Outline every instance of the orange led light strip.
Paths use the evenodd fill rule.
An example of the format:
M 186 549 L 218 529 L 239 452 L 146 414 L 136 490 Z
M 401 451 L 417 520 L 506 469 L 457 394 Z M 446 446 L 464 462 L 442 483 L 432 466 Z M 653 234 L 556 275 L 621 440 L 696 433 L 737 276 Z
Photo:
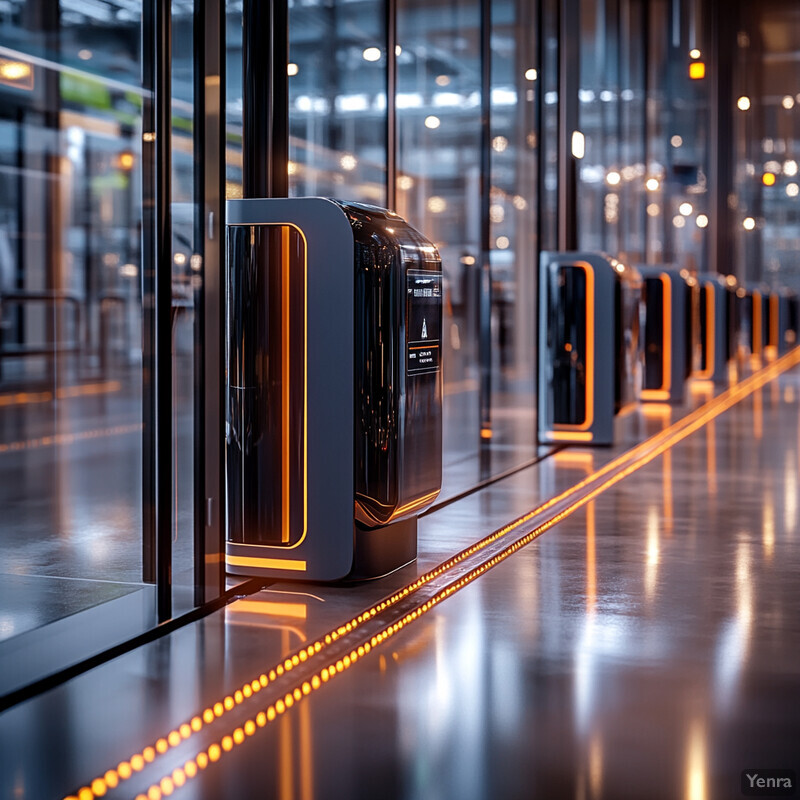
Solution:
M 670 400 L 672 361 L 671 347 L 672 343 L 672 313 L 671 282 L 668 273 L 663 273 L 659 276 L 662 283 L 662 294 L 663 298 L 662 313 L 663 322 L 662 331 L 662 385 L 660 389 L 642 390 L 641 394 L 642 400 Z
M 778 360 L 757 372 L 659 433 L 616 458 L 569 489 L 462 551 L 397 592 L 286 659 L 203 711 L 138 753 L 106 772 L 65 800 L 92 800 L 151 763 L 157 755 L 175 747 L 291 670 L 316 658 L 327 647 L 476 553 L 503 538 L 545 511 L 577 495 L 573 502 L 493 556 L 435 594 L 428 600 L 357 647 L 346 658 L 336 660 L 262 712 L 256 717 L 255 727 L 261 727 L 335 675 L 347 668 L 361 656 L 441 601 L 508 557 L 609 488 L 639 469 L 769 382 L 800 362 L 800 346 Z M 245 732 L 237 743 L 235 732 L 186 763 L 179 774 L 184 779 L 192 777 L 249 735 Z M 152 785 L 143 799 L 158 800 L 180 786 L 171 775 Z M 615 472 L 581 496 L 580 491 L 610 473 Z M 261 713 L 265 714 L 262 725 L 257 724 Z

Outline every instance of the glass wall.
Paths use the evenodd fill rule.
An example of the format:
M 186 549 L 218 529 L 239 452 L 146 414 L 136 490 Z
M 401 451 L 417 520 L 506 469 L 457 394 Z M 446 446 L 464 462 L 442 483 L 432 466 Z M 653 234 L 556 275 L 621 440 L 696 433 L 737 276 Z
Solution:
M 800 292 L 800 180 L 797 173 L 800 156 L 800 14 L 795 3 L 771 2 L 756 6 L 744 5 L 736 51 L 736 77 L 733 96 L 729 99 L 735 118 L 735 180 L 736 202 L 734 221 L 737 244 L 737 273 L 745 280 L 767 282 L 774 287 L 783 285 Z
M 2 575 L 0 594 L 0 644 L 25 652 L 20 639 L 38 627 L 115 598 L 153 597 L 143 575 L 143 447 L 148 446 L 143 424 L 143 340 L 151 334 L 143 326 L 142 263 L 142 108 L 147 95 L 141 81 L 141 8 L 87 9 L 71 4 L 30 0 L 4 3 L 0 15 L 0 484 Z

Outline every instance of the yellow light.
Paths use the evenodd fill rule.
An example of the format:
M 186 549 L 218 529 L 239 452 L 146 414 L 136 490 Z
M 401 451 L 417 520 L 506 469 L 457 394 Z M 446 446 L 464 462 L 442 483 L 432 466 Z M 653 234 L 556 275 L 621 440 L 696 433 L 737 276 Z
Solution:
M 119 167 L 124 170 L 129 170 L 133 167 L 135 162 L 134 155 L 129 152 L 124 152 L 119 154 L 117 162 Z
M 796 183 L 793 182 L 786 185 L 786 192 L 787 196 L 792 198 L 797 197 L 800 192 L 800 186 Z
M 692 59 L 699 59 L 701 55 L 701 51 L 696 48 L 692 48 L 694 49 L 690 50 L 689 54 Z
M 537 70 L 534 68 L 530 68 L 525 71 L 524 76 L 528 81 L 536 81 L 538 76 Z
M 703 214 L 699 214 L 696 219 L 696 225 L 700 228 L 705 228 L 709 225 L 709 220 L 707 216 Z
M 789 110 L 793 108 L 795 104 L 795 99 L 790 95 L 785 95 L 782 100 L 782 105 L 784 109 Z
M 220 746 L 216 744 L 212 744 L 208 749 L 208 757 L 210 761 L 215 762 L 220 758 L 221 754 L 221 750 Z
M 32 70 L 30 65 L 23 62 L 0 59 L 0 77 L 8 81 L 21 81 L 31 76 Z
M 287 64 L 287 75 L 290 77 L 296 76 L 299 71 L 299 66 L 295 63 L 291 62 Z
M 683 142 L 682 137 L 676 134 L 671 137 L 670 142 L 674 148 L 678 148 L 682 146 Z
M 690 63 L 689 68 L 689 77 L 693 80 L 699 80 L 704 78 L 706 72 L 705 63 L 700 61 L 695 61 Z
M 762 176 L 762 182 L 765 186 L 772 187 L 776 182 L 776 177 L 773 173 L 765 172 Z
M 606 179 L 607 183 L 611 186 L 616 186 L 620 184 L 621 180 L 621 176 L 619 172 L 613 170 L 608 173 Z
M 692 214 L 693 210 L 692 204 L 688 202 L 682 202 L 679 207 L 679 213 L 684 216 L 688 216 Z
M 425 127 L 432 129 L 436 129 L 440 127 L 441 122 L 438 116 L 430 115 L 425 118 L 424 123 Z
M 579 131 L 575 131 L 572 133 L 571 146 L 572 155 L 577 159 L 582 159 L 585 155 L 585 138 L 583 133 Z
M 652 178 L 648 178 L 645 184 L 647 191 L 657 191 L 660 186 L 658 179 L 654 177 L 650 177 Z
M 357 165 L 357 160 L 354 155 L 350 154 L 344 154 L 340 159 L 340 165 L 343 169 L 347 171 L 351 171 L 355 169 Z
M 754 230 L 756 226 L 756 221 L 752 217 L 748 217 L 743 220 L 742 224 L 745 230 L 750 231 Z
M 437 196 L 431 196 L 427 202 L 427 209 L 432 213 L 441 213 L 447 209 L 447 202 L 443 197 Z
M 362 55 L 364 59 L 369 62 L 375 62 L 381 59 L 381 50 L 376 47 L 370 47 L 363 50 Z
M 751 105 L 751 102 L 748 96 L 740 96 L 737 101 L 737 108 L 742 111 L 746 111 L 750 109 Z
M 657 217 L 660 213 L 660 209 L 659 205 L 655 203 L 650 203 L 652 204 L 648 204 L 646 211 L 647 211 L 648 216 L 653 217 Z
M 436 77 L 435 82 L 438 86 L 443 87 L 448 86 L 451 81 L 450 77 L 444 74 L 442 74 Z

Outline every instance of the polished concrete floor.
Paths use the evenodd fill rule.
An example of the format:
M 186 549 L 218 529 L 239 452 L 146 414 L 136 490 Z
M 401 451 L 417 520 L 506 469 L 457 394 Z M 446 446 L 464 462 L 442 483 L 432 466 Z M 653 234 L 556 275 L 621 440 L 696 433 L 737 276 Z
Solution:
M 422 561 L 385 581 L 350 588 L 276 585 L 0 715 L 0 796 L 19 798 L 65 797 L 92 786 L 109 797 L 166 796 L 193 798 L 687 798 L 740 798 L 741 771 L 800 767 L 800 617 L 798 494 L 800 490 L 800 370 L 796 369 L 743 400 L 468 584 L 418 615 L 304 697 L 315 659 L 326 665 L 326 649 L 296 667 L 298 700 L 285 710 L 269 693 L 294 673 L 267 678 L 276 665 L 453 553 L 598 469 L 623 449 L 563 452 L 424 518 L 421 528 Z M 623 422 L 631 437 L 663 427 L 673 412 L 656 405 Z M 194 734 L 190 725 L 208 709 L 212 720 Z M 138 754 L 145 766 L 117 784 Z M 91 784 L 112 769 L 106 784 Z

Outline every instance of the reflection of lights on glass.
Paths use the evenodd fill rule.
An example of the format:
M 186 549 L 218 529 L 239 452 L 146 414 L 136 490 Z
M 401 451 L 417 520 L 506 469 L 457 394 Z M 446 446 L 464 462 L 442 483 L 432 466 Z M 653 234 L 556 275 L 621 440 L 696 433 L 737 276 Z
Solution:
M 619 216 L 619 197 L 615 194 L 607 194 L 604 199 L 604 218 L 607 223 L 612 224 L 618 222 Z
M 787 160 L 783 165 L 783 173 L 790 177 L 797 175 L 798 171 L 798 165 L 796 161 L 792 159 L 793 160 Z
M 119 273 L 122 277 L 135 278 L 138 276 L 138 269 L 136 265 L 131 263 L 126 263 L 119 268 Z
M 689 54 L 692 59 L 699 59 L 701 55 L 701 51 L 696 48 L 692 48 L 694 49 L 690 50 Z
M 497 223 L 503 222 L 505 215 L 504 209 L 502 205 L 494 204 L 490 206 L 489 214 L 491 222 Z
M 476 260 L 474 256 L 469 255 L 465 255 L 460 258 L 460 262 L 465 265 L 470 266 L 475 264 Z
M 737 101 L 737 108 L 742 111 L 746 111 L 750 109 L 751 105 L 750 99 L 746 96 L 740 96 Z
M 795 99 L 790 95 L 785 95 L 782 100 L 781 103 L 784 109 L 789 110 L 793 108 L 795 104 Z
M 797 183 L 792 182 L 792 183 L 787 184 L 786 188 L 786 192 L 787 196 L 792 197 L 792 198 L 797 197 L 800 192 L 800 188 Z
M 451 80 L 449 76 L 444 74 L 440 74 L 435 78 L 435 82 L 438 86 L 442 87 L 446 87 L 450 84 Z
M 402 53 L 402 48 L 400 45 L 396 45 L 395 50 L 395 54 L 396 56 L 400 56 Z
M 135 159 L 133 154 L 129 152 L 124 152 L 119 154 L 118 159 L 118 165 L 121 169 L 125 170 L 129 170 L 133 167 Z
M 536 81 L 538 76 L 537 70 L 534 68 L 530 68 L 525 71 L 524 76 L 528 81 Z
M 746 217 L 743 221 L 742 224 L 745 230 L 751 231 L 755 229 L 756 225 L 754 218 L 750 217 Z
M 702 228 L 706 228 L 709 223 L 708 217 L 704 214 L 699 214 L 696 219 L 696 223 L 697 227 Z
M 82 60 L 90 60 L 93 55 L 92 51 L 88 49 L 82 49 L 78 51 L 78 57 Z
M 683 143 L 683 140 L 681 136 L 676 134 L 671 137 L 670 142 L 673 148 L 677 148 L 681 147 Z
M 202 256 L 198 254 L 193 254 L 190 258 L 190 266 L 192 270 L 196 272 L 201 270 L 202 264 Z
M 764 170 L 767 172 L 770 172 L 776 175 L 780 174 L 782 170 L 782 165 L 779 161 L 775 160 L 768 160 L 764 166 Z
M 506 137 L 502 136 L 495 136 L 492 141 L 492 148 L 497 152 L 503 152 L 507 149 L 508 145 L 508 141 Z
M 410 190 L 414 185 L 414 180 L 410 176 L 404 175 L 399 175 L 397 179 L 397 187 L 402 190 Z
M 611 91 L 607 90 L 603 90 L 600 94 L 600 100 L 603 102 L 610 102 L 614 99 L 614 95 Z
M 582 159 L 585 154 L 585 138 L 582 132 L 578 131 L 574 131 L 572 135 L 571 146 L 573 156 L 578 159 Z
M 364 59 L 369 62 L 375 62 L 381 59 L 381 50 L 376 47 L 370 47 L 365 49 L 364 48 L 362 55 Z
M 692 204 L 688 202 L 682 202 L 679 207 L 679 213 L 684 216 L 688 216 L 692 214 L 693 210 Z
M 622 178 L 626 181 L 630 181 L 634 179 L 637 175 L 637 171 L 635 167 L 631 166 L 625 166 L 621 171 Z
M 685 217 L 678 215 L 673 218 L 672 222 L 674 227 L 679 229 L 684 227 L 686 222 Z
M 658 204 L 652 203 L 648 205 L 646 210 L 648 215 L 651 217 L 657 217 L 660 213 L 660 208 Z
M 656 177 L 652 177 L 646 180 L 645 186 L 648 191 L 657 191 L 661 185 Z
M 347 171 L 351 171 L 355 169 L 357 165 L 357 160 L 355 156 L 351 154 L 344 154 L 340 159 L 340 165 L 343 169 Z
M 425 127 L 432 129 L 437 129 L 440 125 L 440 119 L 434 115 L 430 115 L 425 118 L 424 123 Z
M 427 207 L 430 212 L 435 213 L 440 213 L 446 210 L 447 206 L 445 199 L 439 196 L 431 196 L 427 202 Z
M 772 187 L 776 182 L 776 177 L 772 172 L 767 172 L 762 175 L 762 182 L 765 186 Z
M 290 160 L 287 165 L 287 173 L 290 175 L 295 175 L 298 171 L 296 162 Z
M 515 195 L 513 199 L 513 204 L 516 209 L 521 211 L 527 209 L 528 205 L 524 197 L 520 195 Z
M 22 62 L 16 61 L 0 60 L 0 77 L 13 81 L 18 81 L 31 76 L 31 68 L 29 64 Z
M 615 171 L 612 171 L 607 174 L 606 181 L 611 186 L 618 186 L 621 180 L 621 176 L 619 172 Z
M 298 74 L 299 68 L 296 63 L 291 62 L 287 64 L 287 75 L 290 77 L 296 76 Z
M 508 248 L 510 244 L 509 238 L 505 236 L 501 236 L 496 239 L 496 244 L 497 248 L 503 250 Z
M 187 256 L 183 253 L 179 252 L 174 254 L 174 263 L 178 266 L 184 266 L 187 261 Z

